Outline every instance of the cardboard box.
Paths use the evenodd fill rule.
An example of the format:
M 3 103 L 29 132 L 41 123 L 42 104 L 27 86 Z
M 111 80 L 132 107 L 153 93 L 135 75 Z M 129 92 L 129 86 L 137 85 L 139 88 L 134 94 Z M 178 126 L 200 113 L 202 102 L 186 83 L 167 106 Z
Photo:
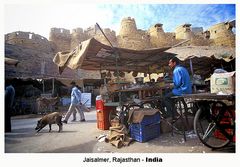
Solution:
M 215 73 L 211 76 L 210 85 L 211 89 L 211 93 L 217 93 L 221 92 L 225 94 L 234 94 L 235 92 L 235 70 L 234 72 L 220 73 Z

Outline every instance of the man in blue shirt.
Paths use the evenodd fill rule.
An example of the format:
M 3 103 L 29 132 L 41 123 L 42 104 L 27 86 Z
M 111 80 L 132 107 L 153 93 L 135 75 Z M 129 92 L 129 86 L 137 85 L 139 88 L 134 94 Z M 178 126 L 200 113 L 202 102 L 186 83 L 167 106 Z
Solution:
M 173 69 L 173 82 L 174 86 L 172 90 L 164 96 L 164 103 L 167 109 L 167 112 L 168 114 L 172 114 L 173 117 L 175 117 L 175 114 L 173 110 L 174 104 L 173 100 L 171 97 L 175 96 L 179 96 L 185 94 L 191 94 L 192 92 L 192 86 L 189 74 L 187 70 L 187 69 L 182 66 L 179 65 L 180 60 L 176 57 L 173 57 L 173 58 L 169 60 L 169 64 L 168 64 L 171 69 Z
M 74 110 L 74 109 L 78 111 L 80 115 L 80 121 L 83 122 L 85 121 L 85 117 L 83 111 L 82 109 L 81 111 L 81 104 L 82 106 L 81 99 L 81 92 L 77 87 L 75 82 L 73 82 L 75 81 L 71 82 L 72 87 L 71 96 L 71 103 L 69 107 L 68 112 L 67 112 L 64 120 L 63 123 L 67 123 L 68 120 L 70 116 Z
M 88 112 L 90 112 L 90 108 L 89 110 L 85 105 L 86 104 L 82 104 L 80 107 L 81 110 Z M 76 117 L 77 111 L 75 111 L 77 110 L 73 111 L 73 120 L 71 121 L 76 121 Z M 81 88 L 81 86 L 80 88 L 77 84 L 76 86 L 79 90 L 81 92 L 82 91 Z M 85 103 L 86 103 L 86 102 L 85 101 Z

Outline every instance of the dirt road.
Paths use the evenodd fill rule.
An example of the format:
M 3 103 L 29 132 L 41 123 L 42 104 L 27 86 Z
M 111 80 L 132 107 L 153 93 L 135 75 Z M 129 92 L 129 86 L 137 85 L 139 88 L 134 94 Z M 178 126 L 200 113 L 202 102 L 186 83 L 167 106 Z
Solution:
M 64 124 L 63 128 L 63 132 L 58 133 L 58 126 L 53 124 L 51 133 L 48 132 L 48 127 L 45 127 L 40 133 L 36 133 L 34 129 L 36 125 L 38 118 L 12 119 L 12 133 L 5 133 L 5 153 L 202 153 L 231 152 L 235 152 L 234 147 L 230 147 L 223 150 L 212 150 L 203 145 L 198 139 L 194 133 L 189 133 L 187 136 L 187 140 L 185 143 L 182 135 L 175 134 L 173 137 L 170 133 L 161 134 L 160 137 L 154 139 L 144 143 L 136 142 L 132 142 L 128 147 L 123 147 L 119 149 L 113 146 L 109 143 L 97 141 L 97 136 L 104 134 L 108 135 L 109 131 L 107 130 L 105 131 L 97 129 L 96 114 L 95 109 L 90 112 L 85 113 L 86 122 L 69 122 L 68 124 Z

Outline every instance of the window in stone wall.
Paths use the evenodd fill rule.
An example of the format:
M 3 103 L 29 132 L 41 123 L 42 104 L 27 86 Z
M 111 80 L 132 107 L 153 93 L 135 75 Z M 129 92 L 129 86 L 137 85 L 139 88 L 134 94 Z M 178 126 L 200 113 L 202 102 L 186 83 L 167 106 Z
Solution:
M 215 35 L 217 32 L 218 31 L 215 31 Z
M 29 39 L 32 39 L 32 35 L 34 34 L 29 34 Z

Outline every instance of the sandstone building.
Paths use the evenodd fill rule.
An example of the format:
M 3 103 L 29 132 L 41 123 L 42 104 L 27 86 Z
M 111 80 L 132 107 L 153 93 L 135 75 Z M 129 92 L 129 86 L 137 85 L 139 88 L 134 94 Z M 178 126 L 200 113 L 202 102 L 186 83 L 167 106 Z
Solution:
M 20 62 L 16 67 L 11 65 L 5 65 L 5 81 L 8 80 L 23 79 L 30 78 L 36 80 L 45 80 L 55 78 L 67 85 L 73 80 L 79 80 L 78 85 L 84 86 L 84 92 L 93 92 L 93 101 L 99 93 L 98 85 L 101 76 L 99 71 L 88 71 L 79 69 L 73 70 L 66 68 L 61 75 L 58 72 L 58 68 L 53 62 L 53 58 L 57 52 L 68 52 L 74 49 L 82 42 L 93 37 L 106 45 L 110 45 L 96 24 L 86 29 L 78 28 L 72 29 L 72 31 L 62 28 L 51 28 L 49 36 L 49 40 L 41 35 L 35 34 L 32 32 L 25 32 L 19 31 L 10 33 L 5 35 L 5 57 L 7 57 L 19 60 Z M 192 46 L 197 47 L 198 50 L 208 50 L 209 46 L 221 46 L 230 48 L 235 47 L 235 35 L 232 31 L 233 27 L 235 27 L 235 22 L 225 22 L 214 25 L 204 31 L 202 27 L 191 27 L 191 24 L 186 23 L 175 28 L 175 32 L 165 32 L 162 24 L 160 23 L 150 26 L 148 30 L 144 30 L 138 29 L 134 18 L 128 17 L 122 19 L 118 35 L 112 30 L 108 28 L 104 28 L 103 31 L 113 46 L 118 47 L 139 50 L 172 46 L 181 43 L 180 47 L 173 48 L 180 52 L 183 50 L 185 55 L 193 52 L 187 46 Z M 39 87 L 31 85 L 18 85 L 16 94 L 19 95 L 18 101 L 22 102 L 23 101 L 33 107 L 28 108 L 30 113 L 34 111 L 33 103 L 34 99 L 32 96 L 33 92 L 41 92 Z M 133 81 L 132 73 L 125 73 L 125 79 L 128 81 Z M 28 95 L 24 100 L 21 93 Z M 42 86 L 44 90 L 46 86 L 43 81 Z M 49 82 L 48 87 L 52 88 L 52 83 Z M 156 73 L 150 77 L 157 78 Z M 145 76 L 144 74 L 138 74 L 138 76 Z M 114 77 L 113 71 L 108 71 L 108 74 L 112 72 Z M 202 49 L 203 46 L 208 48 Z M 53 91 L 50 89 L 48 93 Z M 35 91 L 37 87 L 39 90 Z
M 176 27 L 174 32 L 164 32 L 163 25 L 164 24 L 158 23 L 152 26 L 147 30 L 142 30 L 137 28 L 136 23 L 134 18 L 128 17 L 122 19 L 118 35 L 116 35 L 116 32 L 107 28 L 103 29 L 104 33 L 110 41 L 112 45 L 124 48 L 139 50 L 162 47 L 172 46 L 179 43 L 183 41 L 190 40 L 182 45 L 205 46 L 224 46 L 235 47 L 235 36 L 231 29 L 235 26 L 232 22 L 225 22 L 214 25 L 204 32 L 202 27 L 191 27 L 191 24 L 184 24 Z M 52 28 L 49 37 L 49 41 L 55 45 L 55 51 L 69 51 L 73 49 L 81 42 L 93 37 L 105 44 L 110 45 L 97 26 L 96 25 L 84 30 L 81 28 L 72 29 L 72 33 L 68 30 L 61 28 Z
M 173 46 L 182 42 L 184 42 L 179 46 L 220 46 L 235 47 L 235 35 L 232 30 L 235 25 L 235 21 L 219 23 L 210 27 L 205 31 L 200 27 L 191 27 L 191 24 L 184 24 L 176 27 L 174 32 L 165 32 L 163 28 L 163 24 L 159 23 L 149 27 L 149 30 L 144 30 L 138 29 L 134 18 L 128 17 L 122 19 L 118 36 L 116 32 L 108 28 L 104 28 L 103 31 L 111 43 L 115 47 L 119 47 L 138 50 L 155 48 Z M 57 67 L 52 62 L 53 57 L 57 52 L 62 51 L 64 52 L 72 50 L 81 42 L 93 37 L 105 44 L 110 45 L 102 33 L 97 25 L 95 25 L 84 30 L 81 28 L 76 28 L 71 31 L 63 28 L 51 28 L 49 38 L 49 40 L 42 36 L 31 32 L 25 32 L 19 31 L 11 33 L 5 35 L 5 55 L 14 58 L 21 58 L 22 63 L 22 67 L 19 71 L 23 70 L 23 71 L 27 70 L 31 72 L 31 75 L 37 74 L 40 75 L 58 76 Z M 68 69 L 60 76 L 71 78 L 78 77 L 95 78 L 99 78 L 99 74 L 93 73 L 89 71 L 85 72 L 81 70 L 73 71 Z M 12 50 L 14 46 L 17 46 L 14 51 Z M 17 54 L 22 54 L 21 56 L 17 56 Z M 15 55 L 10 54 L 14 52 Z M 6 67 L 8 71 L 9 67 Z

